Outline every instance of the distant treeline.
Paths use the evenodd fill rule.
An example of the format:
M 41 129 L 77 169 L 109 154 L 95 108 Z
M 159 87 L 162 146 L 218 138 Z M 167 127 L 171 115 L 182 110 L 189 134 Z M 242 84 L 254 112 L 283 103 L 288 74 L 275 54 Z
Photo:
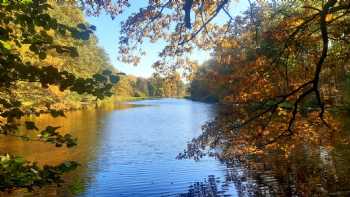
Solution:
M 180 75 L 178 73 L 174 73 L 172 76 L 162 77 L 156 74 L 149 78 L 143 78 L 131 76 L 126 76 L 122 77 L 118 83 L 115 88 L 115 93 L 117 96 L 132 97 L 181 97 L 186 95 L 186 89 L 185 85 L 181 79 Z
M 112 66 L 108 57 L 104 50 L 96 45 L 98 41 L 95 35 L 92 34 L 88 40 L 77 40 L 68 35 L 52 34 L 55 44 L 61 44 L 68 45 L 76 48 L 76 56 L 71 56 L 67 54 L 61 54 L 54 51 L 49 51 L 46 55 L 45 59 L 41 59 L 33 55 L 31 49 L 23 47 L 20 51 L 22 59 L 44 67 L 49 65 L 61 71 L 66 71 L 73 74 L 77 77 L 81 77 L 85 78 L 90 77 L 97 73 L 100 73 L 107 69 L 115 73 L 121 73 Z M 59 90 L 59 86 L 51 85 L 47 88 L 42 88 L 41 83 L 31 82 L 17 82 L 14 93 L 11 96 L 21 101 L 23 107 L 29 111 L 33 108 L 42 108 L 44 111 L 48 106 L 59 109 L 74 109 L 79 108 L 84 104 L 91 102 L 95 103 L 96 97 L 86 94 L 80 94 L 67 90 L 63 92 Z M 162 77 L 155 75 L 147 79 L 126 75 L 119 75 L 119 80 L 113 90 L 115 96 L 124 98 L 131 97 L 176 97 L 185 95 L 185 88 L 184 84 L 181 80 L 179 74 L 175 73 L 171 76 L 167 77 Z M 53 9 L 49 9 L 48 14 L 57 19 L 57 21 L 68 26 L 76 26 L 80 24 L 88 24 L 82 11 L 73 4 L 61 4 L 54 1 L 49 1 Z M 5 92 L 0 92 L 1 97 L 10 96 Z M 111 101 L 110 97 L 108 100 Z

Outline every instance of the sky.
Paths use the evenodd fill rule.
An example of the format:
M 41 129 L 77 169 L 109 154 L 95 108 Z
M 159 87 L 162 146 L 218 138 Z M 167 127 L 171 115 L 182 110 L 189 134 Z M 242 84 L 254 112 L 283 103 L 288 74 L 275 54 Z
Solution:
M 123 14 L 112 20 L 110 16 L 103 14 L 97 17 L 92 17 L 88 16 L 86 17 L 89 23 L 98 27 L 95 33 L 98 39 L 98 45 L 104 49 L 108 55 L 110 59 L 113 66 L 120 71 L 130 75 L 141 77 L 150 77 L 154 71 L 151 65 L 158 59 L 158 55 L 164 46 L 164 43 L 159 42 L 153 43 L 145 42 L 142 46 L 146 52 L 146 56 L 142 57 L 139 65 L 135 66 L 118 61 L 118 40 L 120 33 L 120 22 L 126 20 L 130 13 L 137 12 L 140 7 L 144 7 L 149 0 L 137 0 L 138 3 L 137 6 L 133 5 L 128 9 Z M 200 63 L 210 59 L 210 53 L 211 52 L 207 51 L 196 50 L 189 55 L 190 59 L 198 61 Z M 234 15 L 239 13 L 243 10 L 247 8 L 247 1 L 242 1 L 239 3 L 233 3 L 230 9 L 232 14 Z M 218 16 L 217 21 L 220 21 L 220 16 Z M 133 4 L 133 1 L 130 3 Z

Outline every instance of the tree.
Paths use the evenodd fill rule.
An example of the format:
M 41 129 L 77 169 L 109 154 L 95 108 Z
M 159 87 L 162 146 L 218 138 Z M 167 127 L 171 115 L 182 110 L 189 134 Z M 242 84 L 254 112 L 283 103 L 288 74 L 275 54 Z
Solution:
M 253 9 L 249 9 L 244 15 L 233 18 L 235 22 L 229 36 L 225 37 L 224 42 L 218 42 L 215 49 L 215 53 L 210 68 L 203 67 L 204 72 L 198 72 L 192 86 L 212 84 L 215 88 L 208 88 L 206 95 L 211 94 L 217 95 L 220 102 L 224 107 L 215 120 L 205 125 L 203 134 L 192 142 L 184 155 L 193 158 L 200 158 L 203 154 L 199 149 L 206 147 L 223 150 L 219 156 L 230 161 L 238 158 L 240 162 L 250 163 L 255 156 L 257 159 L 268 158 L 269 164 L 276 165 L 282 160 L 289 162 L 294 159 L 302 147 L 312 152 L 323 148 L 330 152 L 341 147 L 345 150 L 349 150 L 348 142 L 350 138 L 339 117 L 347 115 L 345 98 L 347 90 L 346 86 L 349 74 L 346 70 L 348 63 L 347 57 L 350 51 L 348 46 L 349 36 L 348 28 L 340 27 L 349 22 L 349 2 L 341 1 L 307 1 L 279 2 L 275 4 L 263 4 L 252 5 Z M 305 187 L 311 189 L 301 195 L 311 195 L 316 189 L 311 181 L 316 179 L 309 170 L 306 183 L 300 180 L 296 183 L 298 191 L 303 191 Z M 309 169 L 317 168 L 317 165 L 293 166 L 299 174 L 305 166 Z M 327 188 L 328 180 L 317 182 Z M 338 176 L 327 171 L 331 180 Z M 216 91 L 221 87 L 227 88 L 223 93 Z M 338 158 L 334 159 L 336 155 L 330 153 L 335 163 Z M 200 75 L 203 82 L 198 83 Z M 286 175 L 288 169 L 282 169 Z M 271 161 L 271 157 L 279 161 Z M 330 191 L 337 190 L 330 187 Z M 276 167 L 278 174 L 280 169 Z M 315 176 L 321 179 L 325 177 Z M 345 181 L 349 177 L 343 177 Z
M 65 70 L 49 65 L 41 65 L 39 61 L 34 61 L 23 56 L 23 51 L 28 51 L 42 61 L 46 59 L 48 55 L 53 53 L 60 54 L 67 54 L 73 57 L 79 56 L 75 47 L 55 42 L 53 37 L 56 35 L 69 36 L 78 40 L 88 40 L 91 36 L 95 27 L 84 24 L 79 24 L 75 27 L 66 25 L 61 23 L 55 18 L 48 14 L 48 10 L 52 9 L 52 5 L 48 2 L 44 0 L 35 1 L 25 0 L 18 0 L 12 1 L 2 0 L 0 3 L 0 89 L 3 94 L 0 100 L 0 134 L 4 136 L 12 136 L 20 138 L 23 140 L 36 140 L 53 144 L 58 147 L 65 146 L 70 147 L 75 146 L 77 141 L 71 134 L 61 135 L 58 131 L 59 127 L 53 127 L 49 126 L 45 129 L 39 132 L 39 138 L 31 138 L 29 134 L 19 132 L 20 125 L 16 120 L 22 118 L 25 114 L 21 106 L 21 102 L 17 100 L 13 95 L 14 87 L 18 82 L 40 83 L 42 88 L 49 88 L 50 85 L 55 85 L 59 87 L 60 91 L 68 90 L 81 94 L 85 93 L 93 95 L 97 98 L 101 99 L 112 94 L 111 92 L 112 84 L 118 82 L 118 76 L 115 76 L 111 71 L 105 70 L 100 73 L 94 74 L 89 78 L 79 77 Z M 57 166 L 48 166 L 40 167 L 35 163 L 31 163 L 20 157 L 7 154 L 0 156 L 0 191 L 8 191 L 18 188 L 24 188 L 31 189 L 49 184 L 57 183 L 58 184 L 62 182 L 61 175 L 66 172 L 76 168 L 78 164 L 72 161 L 68 161 Z M 55 117 L 64 115 L 63 111 L 60 111 L 47 106 L 47 110 Z M 34 122 L 26 121 L 23 125 L 29 130 L 38 130 Z M 41 111 L 34 111 L 32 112 L 39 115 Z
M 319 1 L 276 1 L 272 3 L 265 1 L 249 1 L 249 8 L 244 17 L 233 17 L 230 13 L 233 1 L 224 0 L 207 2 L 203 1 L 158 1 L 150 2 L 148 6 L 129 17 L 123 25 L 120 52 L 124 61 L 137 63 L 138 59 L 131 53 L 146 39 L 153 41 L 164 39 L 168 44 L 160 54 L 161 60 L 153 65 L 167 74 L 187 64 L 183 56 L 196 47 L 204 49 L 215 47 L 216 57 L 222 62 L 231 66 L 236 73 L 226 78 L 226 87 L 236 87 L 225 100 L 242 106 L 232 110 L 244 112 L 238 118 L 240 127 L 252 125 L 248 130 L 257 127 L 257 123 L 261 125 L 257 135 L 264 134 L 266 121 L 275 130 L 254 145 L 260 148 L 273 143 L 278 139 L 292 136 L 298 129 L 303 130 L 302 112 L 305 108 L 305 101 L 312 105 L 307 117 L 311 118 L 314 123 L 321 124 L 331 127 L 331 116 L 326 111 L 326 105 L 322 87 L 328 86 L 326 79 L 326 69 L 336 65 L 342 66 L 347 63 L 344 58 L 349 51 L 347 47 L 339 48 L 335 46 L 343 46 L 349 41 L 347 25 L 350 5 L 348 1 L 337 0 Z M 227 20 L 219 24 L 213 19 L 220 14 L 226 15 Z M 332 61 L 331 57 L 341 57 L 339 62 Z M 270 119 L 279 123 L 274 125 Z
M 61 71 L 66 71 L 71 73 L 78 77 L 86 78 L 91 77 L 95 74 L 107 69 L 117 73 L 117 72 L 110 63 L 107 55 L 102 49 L 97 46 L 97 40 L 96 36 L 92 34 L 88 40 L 75 39 L 69 35 L 63 35 L 52 32 L 49 32 L 53 39 L 53 44 L 64 45 L 72 47 L 74 46 L 80 56 L 76 57 L 72 57 L 66 54 L 59 54 L 53 50 L 47 52 L 47 57 L 43 60 L 36 57 L 34 53 L 27 48 L 23 47 L 20 50 L 23 61 L 29 61 L 38 66 L 44 66 L 51 65 Z M 67 90 L 62 93 L 56 85 L 49 85 L 49 88 L 43 89 L 39 83 L 27 82 L 18 82 L 12 89 L 16 99 L 22 102 L 22 106 L 26 111 L 30 111 L 33 106 L 44 109 L 45 111 L 45 105 L 50 104 L 52 108 L 63 109 L 76 109 L 81 108 L 81 100 L 88 101 L 93 101 L 95 96 L 83 95 Z M 75 5 L 64 3 L 58 3 L 55 1 L 49 1 L 51 8 L 47 12 L 50 16 L 54 18 L 60 23 L 64 25 L 75 27 L 80 24 L 87 24 L 82 11 Z
M 234 0 L 196 1 L 188 0 L 180 1 L 164 0 L 150 0 L 146 7 L 131 15 L 122 25 L 119 51 L 121 55 L 120 59 L 126 62 L 137 64 L 139 60 L 139 54 L 146 54 L 142 50 L 142 43 L 146 40 L 153 42 L 164 40 L 167 44 L 160 54 L 160 60 L 153 65 L 159 73 L 165 76 L 172 76 L 177 70 L 192 71 L 194 67 L 185 56 L 195 48 L 208 49 L 215 49 L 215 57 L 224 71 L 228 66 L 228 74 L 221 78 L 223 72 L 215 70 L 224 89 L 222 100 L 231 105 L 233 113 L 229 131 L 234 134 L 237 143 L 242 147 L 243 151 L 253 152 L 265 147 L 275 145 L 278 140 L 296 136 L 306 130 L 310 133 L 317 133 L 320 140 L 321 134 L 316 131 L 322 125 L 332 128 L 336 127 L 328 110 L 327 102 L 333 102 L 324 96 L 325 89 L 334 87 L 325 79 L 335 79 L 333 67 L 343 67 L 348 64 L 349 22 L 350 2 L 345 0 L 332 0 L 316 1 L 312 0 L 280 1 L 248 1 L 250 7 L 243 17 L 233 17 L 229 10 L 233 7 Z M 61 24 L 45 12 L 51 6 L 44 1 L 2 1 L 1 3 L 1 40 L 0 79 L 1 87 L 8 92 L 12 84 L 19 80 L 40 82 L 44 88 L 51 84 L 57 84 L 62 90 L 67 89 L 81 93 L 90 93 L 102 99 L 105 94 L 110 95 L 108 81 L 116 81 L 109 71 L 94 75 L 91 79 L 77 78 L 65 71 L 60 71 L 52 67 L 36 67 L 30 63 L 25 63 L 16 52 L 25 43 L 39 58 L 45 59 L 49 50 L 54 50 L 58 53 L 69 53 L 74 56 L 77 52 L 72 46 L 54 45 L 48 31 L 66 34 L 78 39 L 88 39 L 94 27 L 81 23 L 75 28 Z M 87 14 L 98 15 L 103 9 L 114 18 L 130 5 L 128 0 L 114 2 L 110 0 L 85 0 L 83 1 L 70 1 L 86 10 Z M 12 116 L 6 123 L 19 116 L 18 102 L 11 102 L 9 97 L 2 102 L 6 110 L 5 116 Z M 162 95 L 173 94 L 169 92 L 171 83 L 155 91 Z M 213 19 L 222 15 L 227 19 L 219 23 Z M 18 27 L 18 33 L 10 29 Z M 10 124 L 7 128 L 13 128 Z

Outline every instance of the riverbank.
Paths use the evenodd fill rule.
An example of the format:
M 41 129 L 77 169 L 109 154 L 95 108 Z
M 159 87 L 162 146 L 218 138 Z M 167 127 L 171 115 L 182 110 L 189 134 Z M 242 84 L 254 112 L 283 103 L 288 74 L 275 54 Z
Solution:
M 115 96 L 114 98 L 114 102 L 127 102 L 132 101 L 147 100 L 151 100 L 160 99 L 169 98 L 184 99 L 188 99 L 187 96 L 179 97 L 181 96 L 177 97 L 129 97 L 119 96 Z
M 159 97 L 132 97 L 118 96 L 114 96 L 114 102 L 125 102 L 132 101 L 145 100 L 152 99 L 161 98 Z
M 84 102 L 80 101 L 61 101 L 50 105 L 50 109 L 57 111 L 69 112 L 89 109 L 100 108 L 107 108 L 111 109 L 121 103 L 128 102 L 146 100 L 153 100 L 165 98 L 166 97 L 140 97 L 118 96 L 111 96 L 113 97 L 106 98 L 102 100 L 85 100 Z M 47 107 L 43 105 L 39 106 L 35 106 L 36 110 L 37 111 L 33 111 L 33 106 L 27 105 L 23 107 L 23 112 L 28 115 L 33 115 L 38 113 L 38 112 L 42 114 L 51 113 L 51 112 Z M 172 97 L 171 98 L 183 99 L 187 99 L 189 98 L 183 97 Z

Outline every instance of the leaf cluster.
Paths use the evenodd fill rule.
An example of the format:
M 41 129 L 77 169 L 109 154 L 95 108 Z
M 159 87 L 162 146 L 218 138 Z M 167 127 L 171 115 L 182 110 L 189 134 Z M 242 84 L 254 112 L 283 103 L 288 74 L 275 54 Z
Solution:
M 40 131 L 33 121 L 26 121 L 22 124 L 21 120 L 26 114 L 19 99 L 15 96 L 17 84 L 26 82 L 29 86 L 32 83 L 40 84 L 42 89 L 47 89 L 51 86 L 57 86 L 61 92 L 67 90 L 81 94 L 90 94 L 99 100 L 112 95 L 112 88 L 119 80 L 119 76 L 107 69 L 88 77 L 77 76 L 76 74 L 50 64 L 43 64 L 49 55 L 55 54 L 75 58 L 79 56 L 78 51 L 75 47 L 63 42 L 56 42 L 58 36 L 86 42 L 91 38 L 96 27 L 82 22 L 73 27 L 61 22 L 51 14 L 51 10 L 55 8 L 51 2 L 44 0 L 33 1 L 29 0 L 16 0 L 12 1 L 0 0 L 0 91 L 3 96 L 0 100 L 0 135 L 16 137 L 26 141 L 38 141 L 53 144 L 57 147 L 65 146 L 69 148 L 77 145 L 77 139 L 69 134 L 60 134 L 59 127 L 48 126 Z M 0 191 L 9 191 L 18 188 L 32 189 L 50 184 L 63 182 L 61 175 L 78 167 L 76 162 L 66 162 L 60 165 L 39 167 L 36 163 L 30 163 L 19 157 L 6 155 L 1 157 L 0 166 Z M 53 117 L 64 116 L 64 111 L 53 109 L 48 104 L 45 111 L 32 109 L 32 113 L 38 115 L 48 111 Z M 33 134 L 22 132 L 23 126 L 29 131 L 33 131 Z M 39 132 L 38 137 L 33 137 L 34 132 Z M 32 59 L 27 55 L 32 54 Z
M 35 189 L 35 188 L 39 188 L 49 184 L 58 184 L 63 183 L 62 176 L 63 174 L 71 171 L 77 168 L 79 164 L 73 161 L 67 161 L 59 165 L 55 166 L 46 166 L 40 167 L 37 163 L 27 162 L 24 158 L 7 154 L 0 156 L 0 191 L 4 191 L 9 192 L 17 188 L 25 188 L 31 191 Z

